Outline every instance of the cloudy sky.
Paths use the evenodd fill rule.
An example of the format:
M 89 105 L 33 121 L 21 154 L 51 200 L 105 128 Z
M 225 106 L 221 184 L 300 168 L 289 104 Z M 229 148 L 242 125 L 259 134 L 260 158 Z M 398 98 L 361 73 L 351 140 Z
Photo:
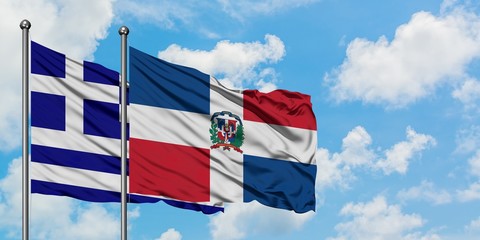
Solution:
M 118 71 L 120 67 L 120 48 L 119 27 L 126 24 L 130 29 L 129 44 L 152 55 L 177 63 L 192 66 L 215 76 L 228 86 L 269 91 L 279 88 L 311 94 L 318 127 L 317 174 L 316 186 L 317 211 L 301 214 L 268 208 L 255 203 L 226 205 L 225 213 L 208 216 L 167 206 L 162 203 L 129 206 L 129 239 L 187 240 L 192 239 L 233 240 L 244 239 L 477 239 L 480 235 L 480 3 L 468 0 L 377 1 L 335 0 L 214 0 L 210 1 L 134 0 L 0 0 L 0 7 L 0 83 L 0 239 L 19 239 L 21 235 L 21 162 L 20 158 L 21 46 L 20 20 L 27 18 L 32 22 L 31 39 L 76 59 L 92 60 Z M 118 239 L 120 235 L 119 205 L 87 203 L 64 197 L 32 195 L 31 235 L 33 239 Z

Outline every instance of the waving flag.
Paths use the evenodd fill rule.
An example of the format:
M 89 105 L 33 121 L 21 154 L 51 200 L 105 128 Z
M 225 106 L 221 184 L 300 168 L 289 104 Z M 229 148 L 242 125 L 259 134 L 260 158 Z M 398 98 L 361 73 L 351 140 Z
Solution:
M 31 138 L 31 163 L 32 193 L 37 193 L 68 196 L 84 200 L 98 202 L 120 201 L 120 133 L 119 110 L 119 73 L 97 64 L 85 61 L 80 62 L 71 59 L 62 54 L 47 48 L 35 42 L 31 42 Z
M 316 123 L 309 96 L 300 93 L 278 90 L 268 93 L 262 93 L 256 90 L 232 91 L 222 86 L 213 78 L 195 69 L 169 63 L 146 54 L 134 48 L 130 48 L 130 102 L 129 115 L 131 127 L 130 132 L 130 192 L 147 196 L 160 196 L 190 202 L 213 204 L 223 202 L 249 202 L 255 200 L 267 206 L 303 212 L 315 209 L 315 185 L 316 168 L 314 155 L 316 150 Z
M 71 59 L 62 54 L 47 48 L 35 42 L 31 42 L 32 55 L 31 60 L 31 171 L 31 189 L 32 193 L 66 196 L 88 201 L 99 202 L 120 202 L 120 179 L 121 175 L 120 147 L 119 82 L 119 73 L 97 64 L 86 61 L 79 62 Z M 129 194 L 129 202 L 135 203 L 164 201 L 173 206 L 211 213 L 223 210 L 221 207 L 207 206 L 157 198 Z

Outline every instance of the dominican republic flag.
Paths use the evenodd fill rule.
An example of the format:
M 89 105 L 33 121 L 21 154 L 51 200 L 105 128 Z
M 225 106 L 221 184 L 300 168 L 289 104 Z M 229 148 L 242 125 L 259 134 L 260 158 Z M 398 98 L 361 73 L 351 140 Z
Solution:
M 292 210 L 299 213 L 315 210 L 315 183 L 316 171 L 315 154 L 317 142 L 316 122 L 309 96 L 296 92 L 281 90 L 265 93 L 254 90 L 234 91 L 224 87 L 215 79 L 195 69 L 173 64 L 148 55 L 130 46 L 130 104 L 129 108 L 130 130 L 130 192 L 146 196 L 157 196 L 189 202 L 213 205 L 223 202 L 249 202 L 254 200 L 271 207 Z
M 30 84 L 31 108 L 31 192 L 35 193 L 73 197 L 77 199 L 95 202 L 120 202 L 121 168 L 121 139 L 119 95 L 120 91 L 119 82 L 119 73 L 92 62 L 72 60 L 63 54 L 45 47 L 35 42 L 31 42 L 31 80 Z M 169 205 L 212 213 L 223 210 L 223 208 L 211 206 L 203 206 L 171 200 L 165 200 Z M 156 202 L 163 199 L 129 194 L 128 199 L 131 203 Z

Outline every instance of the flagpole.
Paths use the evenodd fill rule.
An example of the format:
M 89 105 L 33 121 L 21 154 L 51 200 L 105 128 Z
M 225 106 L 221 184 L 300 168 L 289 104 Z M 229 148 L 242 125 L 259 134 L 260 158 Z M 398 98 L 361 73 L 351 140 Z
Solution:
M 20 27 L 22 30 L 22 240 L 29 240 L 29 221 L 30 213 L 29 215 L 30 200 L 29 163 L 29 132 L 28 134 L 29 126 L 29 120 L 28 116 L 29 112 L 29 55 L 30 57 L 29 48 L 29 30 L 32 24 L 27 20 L 21 20 Z
M 127 76 L 127 37 L 129 30 L 126 26 L 122 26 L 119 30 L 119 33 L 121 37 L 121 240 L 127 240 L 127 176 L 126 171 L 127 166 L 126 162 L 127 154 Z

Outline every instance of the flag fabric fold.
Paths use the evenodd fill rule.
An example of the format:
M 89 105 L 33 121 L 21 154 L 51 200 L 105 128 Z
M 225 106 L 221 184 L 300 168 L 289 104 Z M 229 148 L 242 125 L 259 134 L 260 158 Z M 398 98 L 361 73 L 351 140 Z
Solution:
M 121 170 L 120 151 L 119 78 L 119 73 L 95 63 L 70 59 L 63 54 L 31 41 L 31 80 L 30 84 L 31 110 L 31 193 L 66 196 L 93 202 L 120 202 L 120 184 Z M 170 205 L 204 212 L 208 214 L 224 210 L 216 206 L 206 206 L 173 200 L 164 200 Z M 129 202 L 133 203 L 156 202 L 164 199 L 156 197 L 150 197 L 133 194 L 129 194 Z
M 315 210 L 315 181 L 316 171 L 315 154 L 317 141 L 316 122 L 309 96 L 296 92 L 281 90 L 265 93 L 254 90 L 235 91 L 225 88 L 214 78 L 195 69 L 167 62 L 130 47 L 130 104 L 129 108 L 130 134 L 129 148 L 130 152 L 130 192 L 145 196 L 156 196 L 189 202 L 213 205 L 223 202 L 244 202 L 257 201 L 267 206 L 290 210 L 300 213 Z
M 31 106 L 31 193 L 37 193 L 68 196 L 84 200 L 98 202 L 114 202 L 120 200 L 120 133 L 119 110 L 119 73 L 97 64 L 85 61 L 78 61 L 71 59 L 60 53 L 31 41 L 31 80 L 30 84 Z

